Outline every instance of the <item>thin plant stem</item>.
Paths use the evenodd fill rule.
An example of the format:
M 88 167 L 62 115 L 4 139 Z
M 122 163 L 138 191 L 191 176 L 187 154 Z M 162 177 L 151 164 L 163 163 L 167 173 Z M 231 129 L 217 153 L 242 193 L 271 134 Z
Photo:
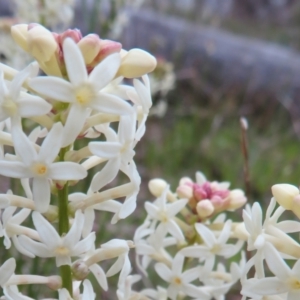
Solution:
M 59 223 L 58 225 L 59 233 L 61 236 L 69 232 L 69 227 L 68 204 L 68 182 L 67 182 L 62 189 L 58 190 L 58 197 L 59 219 Z M 73 292 L 72 283 L 72 276 L 71 267 L 68 265 L 62 265 L 64 266 L 60 266 L 60 273 L 62 280 L 62 287 L 67 289 L 72 297 L 72 290 Z M 66 152 L 67 152 L 67 148 L 62 148 L 59 154 L 59 159 L 60 161 L 64 161 L 64 157 Z

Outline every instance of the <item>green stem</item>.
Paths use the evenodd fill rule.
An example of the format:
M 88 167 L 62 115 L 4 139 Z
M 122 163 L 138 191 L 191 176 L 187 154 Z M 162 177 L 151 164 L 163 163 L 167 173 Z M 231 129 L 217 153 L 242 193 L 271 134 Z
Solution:
M 69 229 L 68 203 L 68 182 L 67 182 L 62 189 L 58 190 L 58 202 L 59 214 L 58 212 L 59 218 L 59 226 L 58 224 L 59 232 L 60 236 L 61 236 L 68 233 Z M 72 276 L 71 267 L 68 265 L 62 265 L 64 266 L 60 266 L 60 273 L 62 280 L 62 287 L 67 289 L 72 297 L 72 290 L 73 292 L 72 283 Z M 67 148 L 62 148 L 59 154 L 59 159 L 60 161 L 64 161 L 64 157 L 66 152 L 67 152 Z

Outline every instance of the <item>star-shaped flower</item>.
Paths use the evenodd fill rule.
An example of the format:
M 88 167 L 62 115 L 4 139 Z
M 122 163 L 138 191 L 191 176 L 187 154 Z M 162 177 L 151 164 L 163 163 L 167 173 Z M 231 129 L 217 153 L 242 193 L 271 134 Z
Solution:
M 84 60 L 79 48 L 71 38 L 66 38 L 63 44 L 64 59 L 66 66 L 69 81 L 65 80 L 61 78 L 48 76 L 35 78 L 30 80 L 29 84 L 32 89 L 41 94 L 52 99 L 67 103 L 70 103 L 70 108 L 64 129 L 63 147 L 67 146 L 72 143 L 80 132 L 89 113 L 90 109 L 106 113 L 121 115 L 133 112 L 132 106 L 122 99 L 112 95 L 101 92 L 102 89 L 114 79 L 120 65 L 120 53 L 110 55 L 94 68 L 92 72 L 88 74 Z
M 71 162 L 54 162 L 60 150 L 62 141 L 63 127 L 61 123 L 56 123 L 46 137 L 41 146 L 39 152 L 37 151 L 32 143 L 20 128 L 15 128 L 13 135 L 13 139 L 16 153 L 21 160 L 22 161 L 12 161 L 0 160 L 0 174 L 6 176 L 14 178 L 33 178 L 33 200 L 35 201 L 36 209 L 41 212 L 47 211 L 50 201 L 50 179 L 57 180 L 79 180 L 87 176 L 87 172 L 81 165 Z

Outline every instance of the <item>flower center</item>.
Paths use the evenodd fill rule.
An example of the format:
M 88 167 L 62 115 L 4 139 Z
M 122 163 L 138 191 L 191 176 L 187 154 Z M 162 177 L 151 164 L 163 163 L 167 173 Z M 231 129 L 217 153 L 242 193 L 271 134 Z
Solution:
M 2 105 L 4 111 L 10 116 L 14 116 L 16 113 L 18 109 L 18 108 L 15 102 L 13 101 L 8 97 L 7 96 L 4 100 L 3 104 Z
M 85 105 L 89 104 L 96 95 L 96 94 L 93 88 L 90 84 L 86 83 L 85 83 L 76 88 L 75 92 L 75 96 L 77 103 L 81 105 Z
M 32 168 L 33 171 L 35 175 L 40 176 L 44 176 L 46 175 L 48 170 L 47 166 L 43 163 L 35 163 Z
M 55 250 L 55 253 L 58 255 L 68 255 L 70 253 L 69 249 L 63 246 L 59 246 L 61 247 L 57 247 Z
M 176 285 L 181 285 L 182 283 L 182 282 L 181 278 L 176 276 L 176 277 L 173 278 L 173 283 Z
M 210 252 L 214 254 L 218 254 L 219 253 L 221 249 L 220 245 L 216 244 L 214 245 L 213 246 L 210 250 Z
M 159 214 L 160 221 L 164 223 L 168 222 L 169 220 L 169 218 L 165 211 L 161 211 Z
M 293 289 L 300 290 L 300 280 L 298 278 L 292 277 L 294 278 L 290 278 L 288 281 L 288 284 L 292 290 Z

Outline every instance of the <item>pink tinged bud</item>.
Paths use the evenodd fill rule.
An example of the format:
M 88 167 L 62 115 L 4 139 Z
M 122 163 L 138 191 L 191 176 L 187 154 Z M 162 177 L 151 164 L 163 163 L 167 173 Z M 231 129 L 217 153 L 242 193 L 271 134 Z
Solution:
M 143 50 L 139 49 L 132 49 L 129 51 L 123 56 L 121 61 L 121 65 L 117 73 L 116 77 L 121 76 L 125 77 L 126 78 L 133 78 L 140 77 L 148 73 L 152 72 L 155 68 L 157 63 L 155 58 L 147 52 Z
M 193 188 L 185 184 L 184 185 L 180 185 L 177 189 L 176 191 L 178 196 L 181 198 L 185 198 L 189 199 L 193 197 Z
M 179 182 L 179 186 L 184 185 L 188 185 L 192 187 L 194 183 L 189 177 L 184 177 L 182 178 L 181 178 Z
M 206 199 L 205 199 L 197 203 L 196 209 L 199 217 L 202 218 L 206 218 L 212 215 L 213 214 L 215 209 L 213 205 L 210 200 Z
M 221 209 L 225 209 L 227 207 L 229 200 L 230 199 L 223 198 L 217 195 L 215 195 L 211 198 L 211 202 L 212 204 L 215 208 L 216 209 L 220 210 Z
M 121 43 L 109 40 L 101 40 L 100 38 L 100 49 L 97 55 L 92 62 L 91 62 L 94 67 L 96 65 L 108 56 L 114 53 L 118 53 L 120 52 L 122 48 L 122 44 Z
M 99 52 L 101 47 L 101 41 L 98 35 L 94 34 L 89 34 L 81 39 L 78 43 L 78 45 L 84 58 L 85 62 L 87 65 L 93 63 L 91 62 L 95 59 Z
M 229 195 L 229 205 L 227 209 L 231 210 L 235 210 L 241 207 L 247 202 L 247 198 L 245 196 L 244 191 L 243 191 L 239 189 L 235 189 L 237 190 L 232 190 Z
M 161 179 L 153 179 L 149 181 L 148 187 L 153 196 L 157 197 L 161 196 L 162 193 L 165 189 L 167 185 L 167 182 L 165 180 Z
M 28 35 L 28 25 L 26 24 L 19 24 L 11 27 L 11 34 L 16 43 L 21 47 L 24 51 L 29 52 L 28 47 L 27 39 Z
M 280 205 L 286 209 L 287 210 L 292 210 L 294 203 L 293 203 L 296 196 L 299 196 L 299 189 L 296 187 L 292 185 L 288 184 L 277 184 L 272 186 L 272 193 L 275 199 L 278 203 Z
M 59 35 L 59 43 L 62 45 L 65 39 L 69 37 L 69 38 L 73 39 L 77 44 L 82 38 L 82 35 L 80 30 L 76 29 L 68 29 Z

